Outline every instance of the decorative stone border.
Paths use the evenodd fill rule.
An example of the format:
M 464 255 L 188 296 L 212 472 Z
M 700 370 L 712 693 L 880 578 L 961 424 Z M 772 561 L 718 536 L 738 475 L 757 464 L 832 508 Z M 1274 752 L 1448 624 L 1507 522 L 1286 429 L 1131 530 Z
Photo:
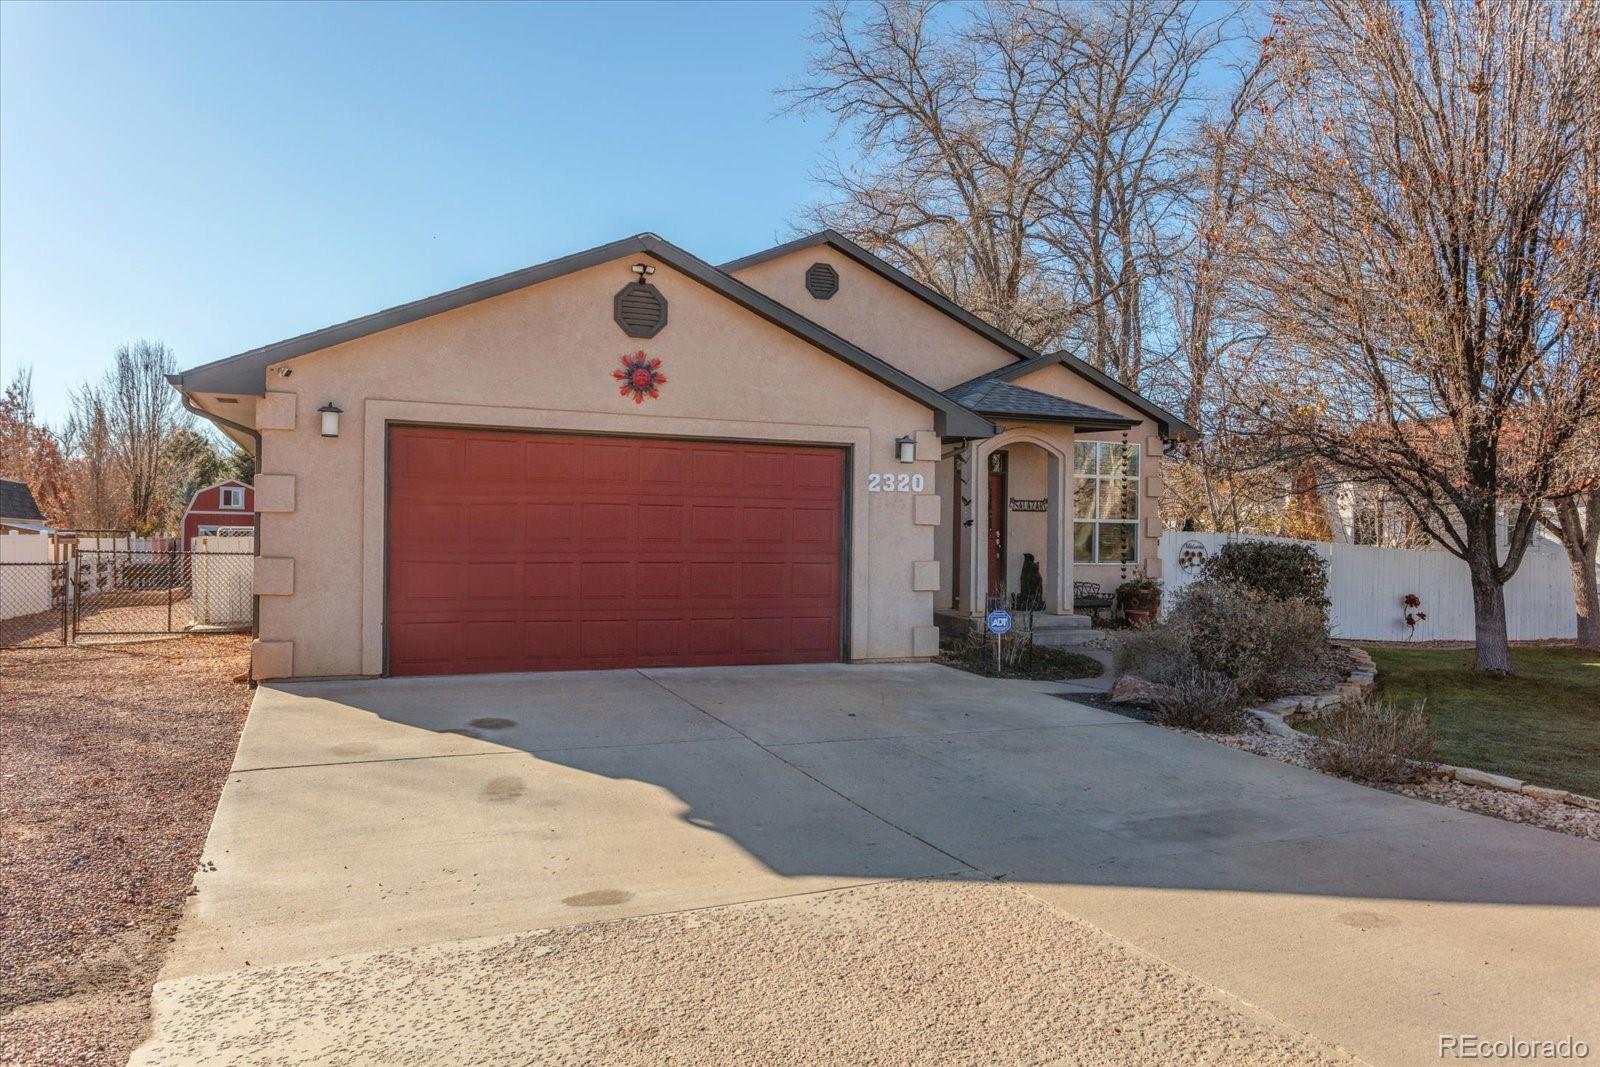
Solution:
M 1365 650 L 1351 646 L 1343 646 L 1356 661 L 1356 666 L 1336 688 L 1324 693 L 1286 696 L 1246 709 L 1246 713 L 1258 720 L 1267 732 L 1274 735 L 1304 741 L 1308 736 L 1293 728 L 1292 722 L 1313 720 L 1321 717 L 1328 709 L 1369 694 L 1375 685 L 1377 666 Z M 1480 770 L 1437 763 L 1431 770 L 1435 777 L 1455 780 L 1467 785 L 1519 793 L 1538 799 L 1564 803 L 1587 810 L 1600 812 L 1600 799 L 1566 791 L 1529 784 L 1519 779 Z

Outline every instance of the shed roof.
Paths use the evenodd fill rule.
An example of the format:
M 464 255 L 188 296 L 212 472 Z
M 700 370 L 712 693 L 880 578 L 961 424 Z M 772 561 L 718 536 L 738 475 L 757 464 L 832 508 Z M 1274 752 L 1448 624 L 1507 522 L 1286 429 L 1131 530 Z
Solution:
M 13 480 L 0 479 L 0 517 L 44 522 L 45 518 L 39 509 L 31 490 L 25 482 Z

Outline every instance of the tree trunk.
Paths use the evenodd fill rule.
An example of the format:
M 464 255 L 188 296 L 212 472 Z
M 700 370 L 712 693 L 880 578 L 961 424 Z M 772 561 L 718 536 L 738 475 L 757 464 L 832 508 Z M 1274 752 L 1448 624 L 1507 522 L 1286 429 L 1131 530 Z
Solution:
M 1570 559 L 1576 604 L 1576 641 L 1579 648 L 1600 650 L 1600 584 L 1597 580 L 1594 559 Z
M 1596 563 L 1600 550 L 1600 488 L 1588 490 L 1584 497 L 1582 511 L 1575 496 L 1553 502 L 1554 519 L 1540 518 L 1547 528 L 1558 535 L 1568 556 L 1575 601 L 1576 623 L 1576 644 L 1581 648 L 1600 649 L 1600 590 L 1597 586 Z
M 1469 550 L 1475 558 L 1469 560 L 1474 605 L 1476 668 L 1481 672 L 1504 675 L 1513 675 L 1509 649 L 1504 587 L 1496 578 L 1492 539 L 1488 545 L 1472 543 Z

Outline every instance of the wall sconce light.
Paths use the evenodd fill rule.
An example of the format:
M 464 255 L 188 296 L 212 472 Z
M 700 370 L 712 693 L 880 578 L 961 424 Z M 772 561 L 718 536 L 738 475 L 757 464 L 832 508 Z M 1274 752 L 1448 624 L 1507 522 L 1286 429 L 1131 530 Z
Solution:
M 897 438 L 895 442 L 896 457 L 899 462 L 908 464 L 916 461 L 916 439 L 914 435 L 908 435 Z
M 339 434 L 339 417 L 343 410 L 330 401 L 322 407 L 318 409 L 321 416 L 321 436 L 327 438 L 336 438 Z

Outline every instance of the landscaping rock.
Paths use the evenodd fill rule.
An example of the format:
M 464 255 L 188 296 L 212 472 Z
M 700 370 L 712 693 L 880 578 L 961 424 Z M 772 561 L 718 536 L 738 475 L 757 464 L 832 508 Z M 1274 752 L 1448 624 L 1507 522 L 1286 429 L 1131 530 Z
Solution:
M 1108 700 L 1115 704 L 1157 708 L 1164 702 L 1176 697 L 1176 692 L 1172 687 L 1152 682 L 1131 674 L 1125 674 L 1116 681 L 1108 696 Z
M 1511 792 L 1521 792 L 1524 783 L 1520 780 L 1471 768 L 1458 768 L 1455 773 L 1455 779 L 1467 784 L 1503 790 Z
M 1561 803 L 1565 803 L 1571 795 L 1568 791 L 1527 784 L 1520 787 L 1523 794 L 1545 801 Z

